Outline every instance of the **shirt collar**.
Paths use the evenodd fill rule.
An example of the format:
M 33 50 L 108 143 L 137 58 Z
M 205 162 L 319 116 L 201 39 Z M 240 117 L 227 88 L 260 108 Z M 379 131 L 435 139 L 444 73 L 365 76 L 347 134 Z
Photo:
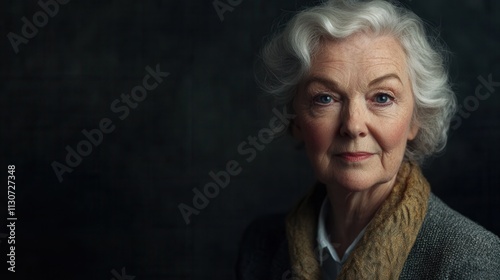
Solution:
M 341 261 L 333 245 L 330 241 L 329 236 L 326 230 L 326 221 L 330 207 L 330 203 L 327 195 L 323 201 L 318 219 L 317 240 L 320 265 L 322 265 L 324 260 L 331 256 L 336 263 L 342 264 L 345 262 L 352 251 L 361 238 L 363 236 L 367 226 L 365 226 L 352 243 L 347 249 Z M 325 254 L 325 249 L 329 254 Z

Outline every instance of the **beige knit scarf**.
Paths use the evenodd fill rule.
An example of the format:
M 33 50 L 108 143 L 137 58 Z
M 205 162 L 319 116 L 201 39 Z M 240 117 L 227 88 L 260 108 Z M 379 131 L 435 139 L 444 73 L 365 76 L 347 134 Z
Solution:
M 423 222 L 426 213 L 430 191 L 429 185 L 416 164 L 403 162 L 398 173 L 392 192 L 383 203 L 367 227 L 365 233 L 344 264 L 338 279 L 398 279 L 407 258 Z M 312 189 L 298 204 L 287 217 L 287 235 L 289 246 L 290 257 L 294 279 L 321 280 L 321 271 L 315 250 L 316 244 L 317 222 L 321 203 L 327 193 L 323 184 L 316 184 Z

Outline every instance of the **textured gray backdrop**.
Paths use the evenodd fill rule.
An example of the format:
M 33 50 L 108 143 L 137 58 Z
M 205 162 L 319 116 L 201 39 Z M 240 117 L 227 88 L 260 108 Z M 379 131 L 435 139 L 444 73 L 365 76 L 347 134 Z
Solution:
M 313 182 L 307 159 L 288 137 L 273 140 L 248 163 L 248 156 L 237 151 L 239 145 L 268 125 L 273 109 L 258 93 L 253 77 L 255 56 L 278 19 L 315 1 L 251 1 L 221 0 L 215 3 L 233 3 L 220 19 L 211 1 L 69 1 L 44 19 L 38 1 L 1 1 L 0 52 L 1 180 L 7 180 L 7 164 L 16 164 L 16 246 L 17 279 L 127 279 L 126 274 L 137 279 L 231 279 L 240 236 L 246 225 L 258 215 L 287 211 Z M 500 81 L 500 2 L 492 0 L 426 1 L 414 0 L 402 2 L 438 29 L 452 52 L 450 73 L 459 101 L 466 108 L 450 135 L 448 148 L 442 155 L 428 162 L 424 170 L 436 194 L 454 208 L 495 233 L 500 234 L 500 96 L 500 86 L 481 89 L 482 101 L 475 97 L 475 90 L 481 83 L 479 77 Z M 241 173 L 230 178 L 230 183 L 197 215 L 192 215 L 190 225 L 186 224 L 178 208 L 180 202 L 192 206 L 193 190 L 213 181 L 208 172 L 224 170 L 232 159 L 240 165 Z M 58 181 L 52 166 L 54 162 L 66 165 L 67 146 L 74 149 L 87 137 L 81 131 L 95 129 L 107 117 L 114 127 L 90 152 L 80 145 L 81 151 L 88 154 Z M 154 69 L 156 65 L 169 75 L 141 101 L 129 106 L 127 115 L 120 94 L 129 94 L 135 86 L 142 85 L 147 65 Z M 7 242 L 2 233 L 6 233 L 7 197 L 5 189 L 0 198 L 0 274 L 6 273 Z M 38 31 L 25 30 L 30 38 L 18 39 L 17 54 L 8 34 L 22 35 L 23 17 L 32 23 L 34 14 L 39 26 Z

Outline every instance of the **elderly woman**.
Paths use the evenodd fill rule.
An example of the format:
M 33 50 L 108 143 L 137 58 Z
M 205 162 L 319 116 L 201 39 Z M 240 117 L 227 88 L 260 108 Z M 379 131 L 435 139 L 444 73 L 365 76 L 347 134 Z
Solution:
M 261 219 L 250 225 L 243 238 L 237 268 L 238 279 L 500 279 L 500 238 L 451 209 L 430 192 L 430 186 L 418 168 L 423 159 L 444 148 L 450 120 L 455 110 L 455 97 L 449 86 L 441 51 L 426 36 L 422 22 L 414 13 L 385 1 L 331 1 L 298 13 L 287 25 L 283 32 L 274 37 L 262 52 L 263 64 L 266 69 L 262 82 L 266 91 L 285 104 L 296 116 L 289 127 L 292 135 L 303 143 L 316 175 L 318 182 L 287 216 L 286 222 L 279 217 Z

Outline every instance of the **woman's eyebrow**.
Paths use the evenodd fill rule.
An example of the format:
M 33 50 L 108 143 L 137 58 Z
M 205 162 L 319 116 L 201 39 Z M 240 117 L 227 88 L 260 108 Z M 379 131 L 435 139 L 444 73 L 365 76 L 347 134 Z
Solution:
M 396 79 L 402 84 L 403 84 L 402 81 L 399 76 L 395 73 L 388 73 L 388 74 L 381 76 L 370 81 L 368 85 L 371 86 L 375 84 L 379 83 L 387 79 Z

